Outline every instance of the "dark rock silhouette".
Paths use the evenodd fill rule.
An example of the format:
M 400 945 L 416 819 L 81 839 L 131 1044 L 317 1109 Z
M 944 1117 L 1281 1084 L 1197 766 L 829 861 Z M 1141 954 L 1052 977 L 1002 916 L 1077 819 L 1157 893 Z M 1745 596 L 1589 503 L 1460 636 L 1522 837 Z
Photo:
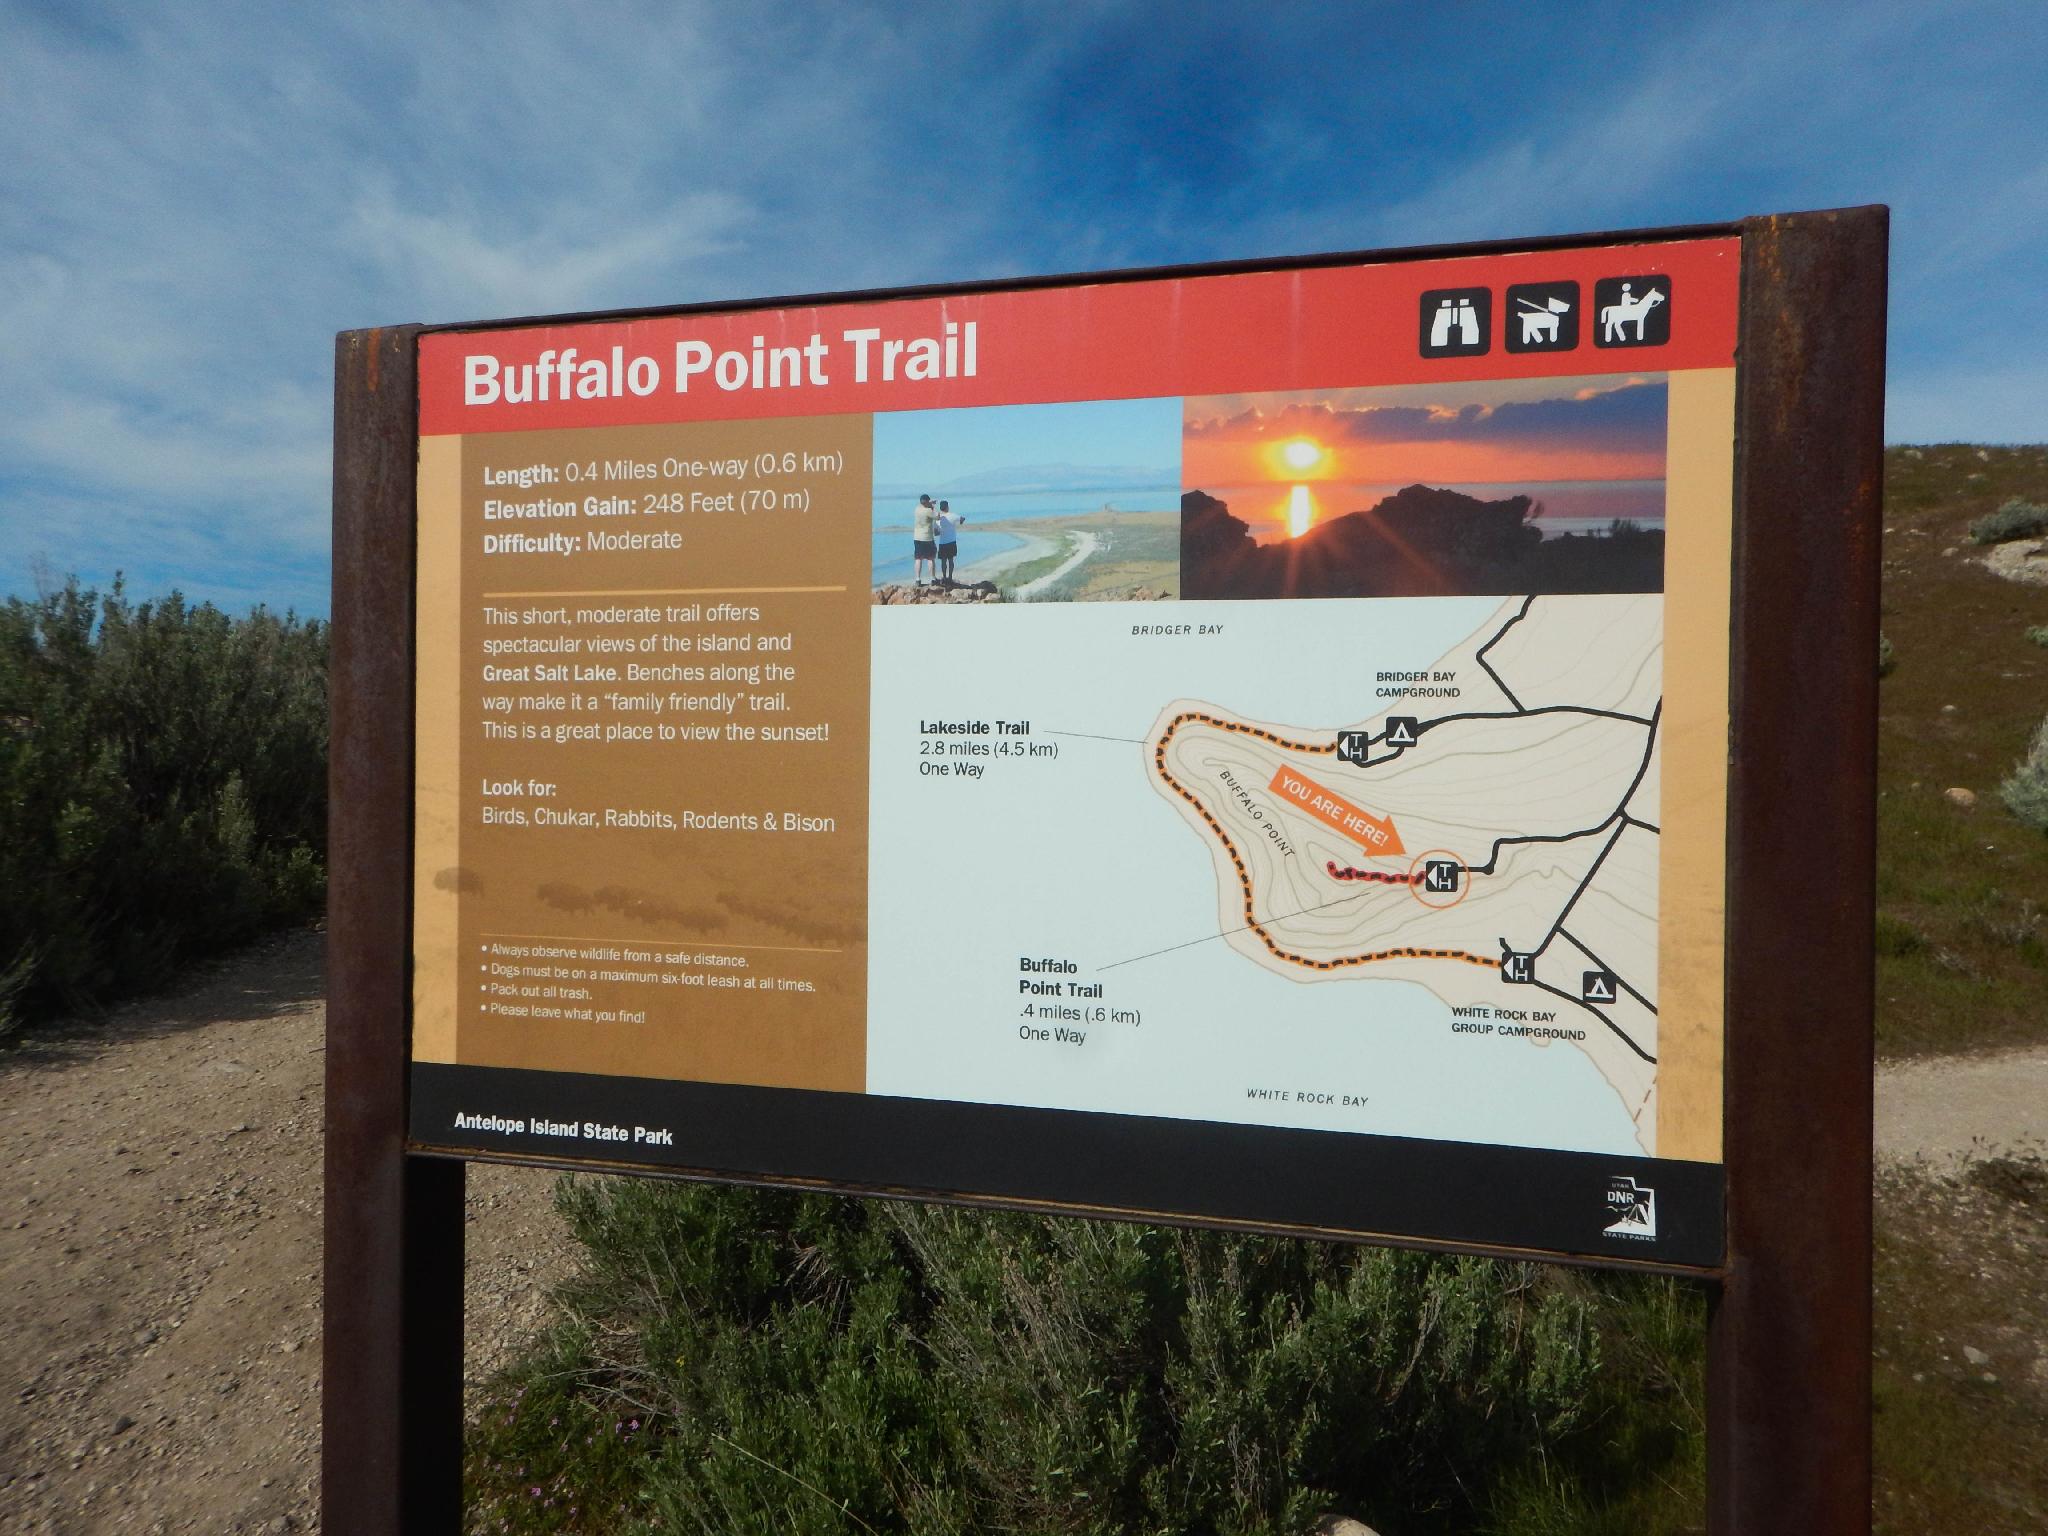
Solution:
M 1525 495 L 1487 502 L 1452 490 L 1410 485 L 1367 509 L 1324 520 L 1309 532 L 1281 543 L 1260 545 L 1225 503 L 1197 489 L 1182 496 L 1182 595 L 1187 599 L 1628 592 L 1663 590 L 1664 533 L 1617 521 L 1606 532 L 1544 539 L 1535 520 L 1541 507 Z

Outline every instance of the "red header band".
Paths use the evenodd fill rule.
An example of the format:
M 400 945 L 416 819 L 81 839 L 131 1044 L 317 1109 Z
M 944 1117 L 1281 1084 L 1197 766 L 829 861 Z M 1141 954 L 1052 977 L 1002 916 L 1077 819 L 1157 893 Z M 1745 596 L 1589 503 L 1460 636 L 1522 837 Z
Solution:
M 1733 366 L 1737 332 L 1739 243 L 1734 237 L 1067 286 L 427 334 L 420 342 L 422 435 L 892 411 L 1068 400 L 1160 397 L 1503 378 L 1589 375 Z

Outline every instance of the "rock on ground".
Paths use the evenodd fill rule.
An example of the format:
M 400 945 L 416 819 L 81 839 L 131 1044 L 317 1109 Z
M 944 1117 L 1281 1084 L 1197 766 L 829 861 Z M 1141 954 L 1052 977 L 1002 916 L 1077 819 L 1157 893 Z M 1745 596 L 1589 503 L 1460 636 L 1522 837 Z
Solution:
M 0 1057 L 0 1141 L 8 1169 L 0 1193 L 0 1532 L 29 1534 L 313 1531 L 318 1528 L 323 1009 L 320 934 L 298 933 L 220 966 L 175 993 L 95 1021 L 50 1028 Z M 571 1245 L 551 1207 L 552 1174 L 474 1165 L 470 1175 L 466 1374 L 472 1383 L 508 1357 L 541 1315 L 545 1285 L 568 1268 Z
M 1995 574 L 2010 580 L 2039 585 L 2048 585 L 2048 541 L 2038 542 L 2027 539 L 2007 542 L 1993 547 L 1982 559 L 1982 563 Z
M 1004 601 L 994 582 L 983 581 L 975 583 L 950 585 L 899 583 L 887 584 L 875 589 L 873 600 L 876 606 L 983 603 Z

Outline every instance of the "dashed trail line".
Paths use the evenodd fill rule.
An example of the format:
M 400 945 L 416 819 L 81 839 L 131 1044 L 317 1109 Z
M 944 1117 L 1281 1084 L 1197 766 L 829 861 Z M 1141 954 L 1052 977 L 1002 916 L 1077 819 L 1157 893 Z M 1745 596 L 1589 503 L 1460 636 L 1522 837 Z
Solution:
M 1341 882 L 1360 882 L 1402 885 L 1414 885 L 1419 883 L 1424 876 L 1415 872 L 1387 872 L 1364 870 L 1339 865 L 1332 859 L 1326 862 L 1326 871 L 1332 878 Z
M 1295 742 L 1269 731 L 1189 710 L 1174 717 L 1155 745 L 1155 768 L 1164 782 L 1195 808 L 1228 852 L 1239 879 L 1244 902 L 1245 923 L 1276 958 L 1311 969 L 1327 971 L 1398 959 L 1440 959 L 1460 962 L 1486 969 L 1499 969 L 1501 960 L 1452 949 L 1401 947 L 1321 960 L 1284 949 L 1255 917 L 1253 885 L 1246 864 L 1227 831 L 1202 802 L 1175 778 L 1166 763 L 1166 751 L 1181 726 L 1193 723 L 1250 736 L 1290 750 L 1323 755 L 1335 754 L 1336 743 L 1316 744 Z

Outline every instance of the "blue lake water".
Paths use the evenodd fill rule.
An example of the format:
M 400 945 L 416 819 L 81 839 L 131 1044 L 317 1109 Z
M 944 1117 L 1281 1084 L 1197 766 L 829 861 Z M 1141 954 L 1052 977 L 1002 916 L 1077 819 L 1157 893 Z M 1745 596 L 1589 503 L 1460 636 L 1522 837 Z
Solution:
M 961 534 L 957 567 L 962 573 L 973 563 L 1016 547 L 1022 540 L 1009 534 L 977 532 L 976 523 L 1058 522 L 1101 511 L 1106 505 L 1127 511 L 1154 510 L 1178 511 L 1181 491 L 1173 486 L 1069 491 L 1033 490 L 965 493 L 952 500 L 968 521 Z M 1663 528 L 1665 485 L 1662 480 L 1602 482 L 1535 482 L 1519 484 L 1456 484 L 1445 487 L 1487 500 L 1522 493 L 1544 504 L 1544 514 L 1536 523 L 1545 538 L 1604 531 L 1611 519 L 1624 517 L 1652 530 Z M 915 497 L 884 493 L 875 503 L 870 575 L 874 585 L 914 579 L 910 529 Z M 1247 522 L 1260 543 L 1288 538 L 1284 485 L 1224 487 L 1218 494 Z M 1314 485 L 1318 521 L 1373 504 L 1400 489 L 1397 484 L 1326 483 Z
M 961 575 L 975 562 L 1017 547 L 1023 540 L 1008 534 L 978 532 L 976 522 L 1060 521 L 1101 511 L 1107 505 L 1123 511 L 1158 510 L 1178 511 L 1181 491 L 1175 486 L 1064 491 L 977 492 L 949 498 L 968 521 L 960 534 L 956 570 Z M 875 507 L 871 557 L 873 585 L 914 579 L 911 527 L 915 496 L 880 499 Z
M 915 577 L 911 535 L 905 530 L 875 533 L 872 542 L 872 584 L 878 586 L 892 582 L 909 582 Z M 1019 546 L 1023 540 L 1006 534 L 985 534 L 962 530 L 956 562 L 956 575 L 963 576 L 974 562 Z

